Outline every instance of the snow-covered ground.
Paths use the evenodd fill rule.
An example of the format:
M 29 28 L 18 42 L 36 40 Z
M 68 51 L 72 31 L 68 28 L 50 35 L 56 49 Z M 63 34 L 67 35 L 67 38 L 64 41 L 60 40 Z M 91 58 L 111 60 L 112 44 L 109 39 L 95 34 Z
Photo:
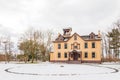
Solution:
M 48 63 L 31 64 L 24 64 L 10 63 L 8 64 L 0 63 L 0 80 L 120 80 L 120 71 L 119 73 L 120 68 L 120 64 L 118 63 L 111 63 L 95 64 L 73 64 L 53 63 L 55 64 L 51 63 L 47 62 Z

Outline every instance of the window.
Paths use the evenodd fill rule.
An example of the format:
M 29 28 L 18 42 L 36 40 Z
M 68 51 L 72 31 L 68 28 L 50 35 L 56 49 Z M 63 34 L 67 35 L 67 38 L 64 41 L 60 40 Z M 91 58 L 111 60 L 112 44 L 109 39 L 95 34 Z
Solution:
M 91 39 L 94 39 L 94 35 L 91 35 Z
M 96 54 L 95 56 L 95 52 L 92 52 L 92 58 L 95 58 Z
M 93 41 L 92 46 L 92 48 L 95 48 L 95 43 Z
M 74 46 L 74 49 L 78 49 L 78 47 L 76 46 Z
M 64 56 L 64 58 L 67 58 L 67 53 L 65 51 Z
M 92 32 L 90 35 L 90 39 L 95 39 L 95 34 Z
M 88 48 L 88 44 L 86 42 L 84 46 L 86 48 Z
M 61 44 L 58 44 L 58 49 L 61 49 Z
M 78 55 L 79 59 L 81 57 L 79 53 Z
M 61 58 L 61 53 L 58 53 L 58 58 Z
M 75 40 L 77 40 L 77 36 L 75 34 L 74 39 Z
M 85 52 L 84 58 L 88 58 L 88 54 L 89 53 Z
M 67 43 L 64 44 L 64 49 L 67 49 Z

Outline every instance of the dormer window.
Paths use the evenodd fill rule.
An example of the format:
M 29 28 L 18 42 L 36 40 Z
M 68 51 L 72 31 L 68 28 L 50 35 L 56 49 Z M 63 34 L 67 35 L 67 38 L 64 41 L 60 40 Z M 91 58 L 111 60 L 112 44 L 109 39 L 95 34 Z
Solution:
M 91 39 L 94 39 L 94 35 L 91 35 Z
M 90 35 L 90 39 L 95 39 L 95 34 L 92 32 Z

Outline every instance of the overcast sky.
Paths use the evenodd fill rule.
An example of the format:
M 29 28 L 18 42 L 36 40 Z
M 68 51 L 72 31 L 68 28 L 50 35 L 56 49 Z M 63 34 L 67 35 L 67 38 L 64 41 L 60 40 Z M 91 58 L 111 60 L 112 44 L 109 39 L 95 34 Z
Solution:
M 107 31 L 108 27 L 110 27 L 111 26 L 113 22 L 118 21 L 116 20 L 120 18 L 120 0 L 0 0 L 0 34 L 12 35 L 12 38 L 18 38 L 24 31 L 30 27 L 34 27 L 35 28 L 44 30 L 51 29 L 57 33 L 62 31 L 62 28 L 67 27 L 72 27 L 73 31 L 78 33 L 81 35 L 88 34 L 91 32 L 93 32 L 97 33 L 99 29 L 100 30 L 103 31 Z

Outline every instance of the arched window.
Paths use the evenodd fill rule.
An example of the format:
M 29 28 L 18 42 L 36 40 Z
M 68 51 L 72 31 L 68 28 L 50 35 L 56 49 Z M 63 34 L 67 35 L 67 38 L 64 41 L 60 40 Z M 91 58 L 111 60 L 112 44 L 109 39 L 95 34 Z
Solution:
M 77 35 L 75 35 L 74 38 L 74 40 L 77 40 Z

